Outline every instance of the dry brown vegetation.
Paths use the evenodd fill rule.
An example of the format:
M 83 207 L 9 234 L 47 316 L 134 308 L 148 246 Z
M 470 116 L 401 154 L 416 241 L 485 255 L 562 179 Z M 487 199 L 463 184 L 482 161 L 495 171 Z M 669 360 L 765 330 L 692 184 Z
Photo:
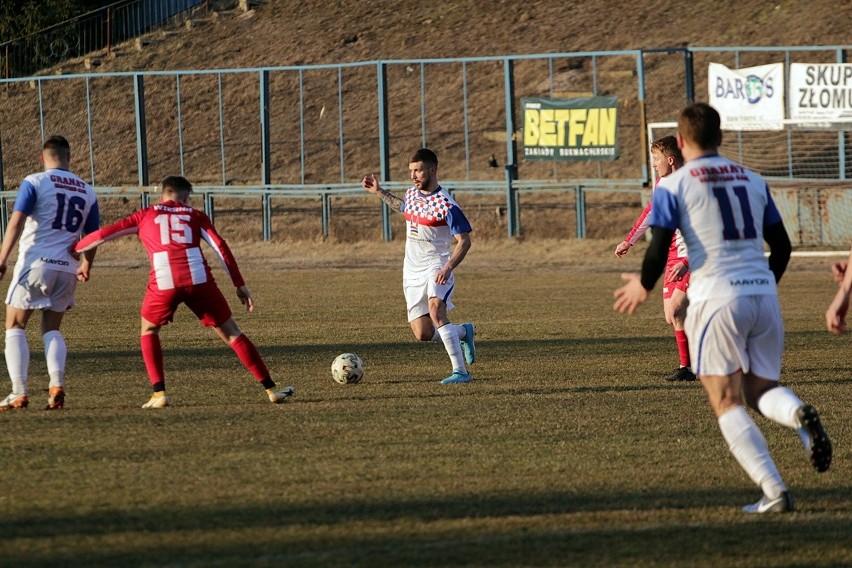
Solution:
M 88 144 L 84 80 L 42 81 L 46 132 L 65 132 L 76 149 L 75 167 L 84 175 L 94 170 L 97 185 L 138 185 L 135 145 L 132 78 L 114 73 L 310 65 L 416 58 L 438 58 L 699 46 L 836 45 L 849 41 L 845 23 L 852 10 L 847 4 L 822 0 L 808 3 L 789 1 L 724 3 L 704 1 L 645 2 L 465 1 L 419 4 L 401 1 L 370 2 L 345 0 L 320 3 L 267 0 L 248 14 L 235 9 L 233 1 L 214 1 L 178 31 L 150 33 L 140 51 L 132 44 L 118 46 L 96 69 L 89 83 L 93 110 L 91 149 Z M 184 153 L 180 162 L 175 76 L 147 76 L 145 82 L 151 183 L 182 168 L 195 183 L 240 185 L 260 182 L 258 75 L 254 73 L 221 75 L 225 173 L 220 162 L 217 75 L 182 75 L 180 113 Z M 305 116 L 310 118 L 305 135 L 305 171 L 300 171 L 298 72 L 276 72 L 271 75 L 272 183 L 356 183 L 362 174 L 378 169 L 375 65 L 347 68 L 343 74 L 345 172 L 338 170 L 336 70 L 306 70 L 302 76 Z M 522 179 L 600 177 L 637 180 L 643 155 L 639 137 L 640 116 L 633 56 L 555 59 L 554 90 L 591 91 L 594 64 L 600 93 L 618 95 L 622 108 L 620 130 L 622 157 L 611 163 L 574 165 L 522 162 Z M 501 61 L 468 64 L 471 178 L 502 183 L 505 142 L 493 134 L 505 129 Z M 427 65 L 426 118 L 429 144 L 442 156 L 442 179 L 465 179 L 460 65 Z M 37 92 L 26 83 L 7 87 L 0 95 L 0 121 L 4 158 L 4 180 L 10 190 L 34 167 L 40 132 Z M 408 152 L 421 143 L 419 66 L 393 65 L 388 71 L 392 177 L 404 177 Z M 668 120 L 685 100 L 682 55 L 654 54 L 645 57 L 647 120 Z M 573 236 L 573 202 L 565 194 L 525 197 L 524 238 L 563 238 Z M 286 200 L 276 206 L 275 238 L 319 234 L 318 204 Z M 348 199 L 339 206 L 357 210 L 353 217 L 333 220 L 331 241 L 368 239 L 378 232 L 376 208 Z M 590 220 L 590 236 L 613 237 L 630 221 L 640 200 L 635 196 L 597 205 L 604 221 Z M 472 212 L 480 236 L 504 237 L 506 229 L 500 210 L 503 196 L 460 197 Z M 546 95 L 550 89 L 546 60 L 517 62 L 515 71 L 517 96 Z M 253 203 L 223 203 L 221 219 L 243 238 L 256 239 L 260 234 L 238 213 Z M 701 71 L 711 59 L 733 65 L 733 54 L 699 53 L 694 56 L 698 97 L 706 90 Z M 783 53 L 743 53 L 741 65 L 778 61 Z M 82 59 L 46 71 L 44 75 L 86 73 Z M 835 52 L 828 50 L 808 58 L 833 61 Z M 492 153 L 498 158 L 498 168 L 487 167 Z

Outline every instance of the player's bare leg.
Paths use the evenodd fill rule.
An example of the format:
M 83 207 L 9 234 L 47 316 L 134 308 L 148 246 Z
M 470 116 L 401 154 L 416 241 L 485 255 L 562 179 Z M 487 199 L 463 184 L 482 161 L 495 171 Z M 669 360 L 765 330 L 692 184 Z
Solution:
M 63 334 L 59 330 L 65 313 L 51 310 L 42 310 L 41 329 L 44 345 L 44 352 L 49 376 L 48 395 L 48 401 L 45 410 L 61 410 L 64 406 L 65 396 L 64 385 L 67 354 L 67 346 Z
M 670 297 L 664 299 L 664 311 L 667 323 L 673 327 L 679 355 L 679 367 L 670 375 L 666 377 L 666 381 L 694 381 L 696 377 L 691 368 L 687 337 L 684 328 L 688 300 L 685 291 L 675 288 Z
M 764 436 L 743 406 L 740 393 L 743 385 L 743 374 L 741 370 L 726 376 L 717 376 L 705 375 L 699 377 L 707 395 L 710 405 L 717 417 L 720 429 L 732 454 L 746 473 L 762 490 L 763 496 L 757 503 L 744 507 L 743 511 L 753 513 L 776 512 L 788 512 L 793 510 L 792 499 L 769 452 Z
M 788 388 L 780 385 L 775 381 L 766 379 L 750 373 L 745 375 L 743 390 L 746 401 L 749 406 L 775 422 L 796 430 L 801 439 L 812 466 L 819 472 L 828 471 L 832 460 L 832 444 L 822 425 L 819 414 L 813 406 L 804 403 Z
M 461 338 L 466 336 L 467 330 L 462 326 L 452 324 L 447 315 L 447 304 L 437 297 L 430 297 L 429 302 L 429 316 L 450 358 L 453 370 L 451 375 L 442 380 L 440 384 L 454 384 L 471 382 L 472 378 L 466 367 L 464 354 L 461 343 Z
M 256 347 L 253 343 L 240 329 L 235 320 L 231 317 L 224 323 L 213 328 L 216 333 L 226 344 L 230 346 L 246 369 L 252 374 L 266 391 L 270 401 L 277 404 L 282 403 L 294 394 L 294 387 L 286 387 L 279 390 L 276 384 L 271 378 L 267 367 Z
M 29 349 L 25 333 L 25 329 L 33 310 L 17 308 L 7 305 L 6 310 L 6 323 L 5 356 L 8 371 L 12 384 L 12 392 L 0 402 L 0 412 L 28 407 L 28 377 Z
M 150 383 L 153 389 L 153 393 L 149 401 L 144 404 L 142 408 L 152 409 L 163 408 L 169 405 L 169 400 L 165 392 L 164 368 L 162 348 L 159 335 L 161 327 L 141 317 L 140 344 L 143 358 Z

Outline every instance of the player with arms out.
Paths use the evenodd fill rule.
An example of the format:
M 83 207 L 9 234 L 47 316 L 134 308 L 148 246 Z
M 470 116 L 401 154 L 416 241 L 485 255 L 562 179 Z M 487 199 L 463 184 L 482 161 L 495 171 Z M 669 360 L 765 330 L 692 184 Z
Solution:
M 88 184 L 69 170 L 71 155 L 69 142 L 63 136 L 51 136 L 44 143 L 40 159 L 45 171 L 27 176 L 21 184 L 0 250 L 0 278 L 6 273 L 8 260 L 13 248 L 19 243 L 18 255 L 7 295 L 5 353 L 6 364 L 12 383 L 12 393 L 0 402 L 0 411 L 28 407 L 28 368 L 30 354 L 25 332 L 27 324 L 34 310 L 41 310 L 41 329 L 49 378 L 47 410 L 62 410 L 65 399 L 65 372 L 67 346 L 60 327 L 65 312 L 74 305 L 77 282 L 88 280 L 95 251 L 89 252 L 80 263 L 68 250 L 82 235 L 95 230 L 99 227 L 99 211 L 95 192 Z
M 742 508 L 747 513 L 788 512 L 793 510 L 792 498 L 777 469 L 761 431 L 744 407 L 742 399 L 753 409 L 776 423 L 798 430 L 814 468 L 821 473 L 831 465 L 832 447 L 815 407 L 803 403 L 790 389 L 779 385 L 784 334 L 777 287 L 789 261 L 792 246 L 766 182 L 760 176 L 717 154 L 722 138 L 719 113 L 708 104 L 698 103 L 686 107 L 679 116 L 677 139 L 687 164 L 660 182 L 654 194 L 650 223 L 653 230 L 652 241 L 644 258 L 641 274 L 623 274 L 626 284 L 615 292 L 614 310 L 631 314 L 645 301 L 665 267 L 668 246 L 676 228 L 681 230 L 689 250 L 692 275 L 686 327 L 693 363 L 729 449 L 746 473 L 763 491 L 760 501 Z M 763 241 L 771 248 L 768 262 L 764 255 Z
M 679 355 L 679 367 L 670 375 L 664 378 L 668 381 L 693 381 L 697 378 L 690 368 L 690 358 L 687 338 L 684 329 L 684 321 L 688 304 L 687 293 L 690 277 L 686 246 L 680 231 L 675 231 L 669 250 L 663 286 L 663 302 L 666 322 L 673 327 Z M 653 142 L 651 146 L 652 162 L 658 177 L 655 183 L 655 188 L 661 179 L 669 175 L 683 165 L 683 158 L 674 136 L 665 136 Z M 620 258 L 627 254 L 628 250 L 647 232 L 649 216 L 653 202 L 649 201 L 625 239 L 615 248 L 615 255 Z
M 141 349 L 153 394 L 143 408 L 160 408 L 168 406 L 170 400 L 166 397 L 163 355 L 159 334 L 162 327 L 172 321 L 177 308 L 182 302 L 197 316 L 203 326 L 212 327 L 219 337 L 232 348 L 241 362 L 265 389 L 271 402 L 282 403 L 294 393 L 291 386 L 278 391 L 261 356 L 252 342 L 240 329 L 232 317 L 231 309 L 218 287 L 200 247 L 203 239 L 213 250 L 235 287 L 237 296 L 250 312 L 254 310 L 254 303 L 230 248 L 215 229 L 207 215 L 189 205 L 192 184 L 181 176 L 168 176 L 161 183 L 161 201 L 86 236 L 73 249 L 78 253 L 87 253 L 104 242 L 135 233 L 147 252 L 151 267 L 149 282 L 141 310 Z
M 401 198 L 382 188 L 373 174 L 366 176 L 361 183 L 363 187 L 380 198 L 394 210 L 406 216 L 407 236 L 403 272 L 403 288 L 407 304 L 408 318 L 414 337 L 421 341 L 442 342 L 450 358 L 453 370 L 451 375 L 442 380 L 442 384 L 468 383 L 473 379 L 465 366 L 475 363 L 474 324 L 468 322 L 460 325 L 450 323 L 447 312 L 454 307 L 451 300 L 455 285 L 454 271 L 465 257 L 471 246 L 471 226 L 461 209 L 447 191 L 439 185 L 437 176 L 438 160 L 434 151 L 424 148 L 416 151 L 409 160 L 410 177 L 413 184 Z

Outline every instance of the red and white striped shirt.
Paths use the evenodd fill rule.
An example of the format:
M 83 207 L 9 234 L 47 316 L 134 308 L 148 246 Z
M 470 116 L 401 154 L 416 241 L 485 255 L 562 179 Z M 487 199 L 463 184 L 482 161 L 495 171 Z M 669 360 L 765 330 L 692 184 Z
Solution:
M 233 255 L 226 242 L 216 231 L 207 215 L 201 211 L 175 201 L 168 201 L 153 205 L 89 234 L 74 247 L 77 252 L 83 252 L 98 246 L 103 243 L 130 234 L 136 234 L 148 253 L 151 269 L 149 282 L 161 291 L 215 281 L 199 245 L 202 239 L 210 245 L 235 287 L 244 286 L 244 281 Z

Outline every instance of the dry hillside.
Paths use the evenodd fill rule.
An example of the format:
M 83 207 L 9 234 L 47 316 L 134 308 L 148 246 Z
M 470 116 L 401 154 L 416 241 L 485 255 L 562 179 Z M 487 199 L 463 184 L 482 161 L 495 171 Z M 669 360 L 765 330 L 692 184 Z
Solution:
M 235 8 L 236 2 L 212 0 L 210 12 L 201 11 L 177 31 L 150 33 L 140 51 L 133 43 L 115 48 L 111 59 L 94 53 L 102 62 L 89 86 L 93 108 L 93 148 L 88 147 L 85 99 L 85 81 L 43 81 L 45 131 L 65 133 L 77 150 L 75 166 L 84 176 L 90 169 L 92 153 L 98 185 L 134 185 L 138 182 L 131 78 L 110 76 L 112 72 L 240 68 L 406 59 L 701 46 L 848 45 L 851 3 L 835 1 L 722 2 L 705 0 L 656 2 L 531 0 L 526 2 L 469 0 L 426 4 L 394 0 L 305 2 L 266 0 L 246 14 Z M 197 183 L 241 185 L 259 182 L 257 74 L 222 76 L 227 173 L 223 181 L 220 162 L 215 75 L 181 77 L 181 101 L 184 172 Z M 295 73 L 272 75 L 273 183 L 328 183 L 340 181 L 337 164 L 336 73 L 305 72 L 305 116 L 327 116 L 308 125 L 306 140 L 307 167 L 303 175 L 299 165 L 298 80 Z M 493 153 L 501 166 L 506 144 L 489 135 L 504 129 L 501 64 L 472 64 L 469 69 L 472 179 L 503 180 L 503 167 L 487 167 Z M 599 58 L 600 93 L 618 95 L 624 110 L 621 124 L 622 158 L 590 174 L 587 166 L 557 166 L 560 179 L 605 176 L 619 180 L 634 177 L 643 155 L 637 145 L 639 128 L 633 60 L 624 58 Z M 29 84 L 17 84 L 0 92 L 0 121 L 6 186 L 11 189 L 34 166 L 40 138 L 37 92 Z M 375 68 L 347 69 L 344 84 L 347 182 L 377 168 Z M 429 66 L 427 100 L 430 145 L 440 151 L 444 179 L 464 178 L 459 73 Z M 180 169 L 174 76 L 145 79 L 151 181 Z M 393 171 L 404 175 L 407 152 L 420 144 L 419 72 L 398 65 L 390 70 L 390 121 Z M 649 120 L 670 120 L 684 99 L 681 56 L 659 55 L 646 57 L 647 113 Z M 570 200 L 556 197 L 545 201 L 523 221 L 526 235 L 538 235 L 536 226 L 558 226 L 560 231 L 540 236 L 562 236 L 573 212 Z M 587 59 L 557 62 L 557 78 L 567 90 L 591 90 L 591 62 Z M 547 93 L 547 67 L 540 62 L 516 65 L 517 96 Z M 492 234 L 505 235 L 498 198 L 477 204 L 480 218 L 496 219 Z M 87 72 L 82 59 L 44 73 L 66 75 Z M 550 176 L 550 164 L 523 164 L 527 178 Z M 784 57 L 777 53 L 744 55 L 742 64 L 760 64 Z M 697 94 L 702 96 L 701 72 L 708 59 L 696 56 Z M 634 198 L 617 217 L 619 227 L 628 221 L 636 204 Z M 590 236 L 610 236 L 594 219 L 589 226 Z M 296 235 L 303 227 L 287 222 L 276 228 L 278 235 L 290 228 Z M 309 203 L 307 225 L 316 231 L 315 209 Z M 606 202 L 599 210 L 607 217 L 613 208 Z

